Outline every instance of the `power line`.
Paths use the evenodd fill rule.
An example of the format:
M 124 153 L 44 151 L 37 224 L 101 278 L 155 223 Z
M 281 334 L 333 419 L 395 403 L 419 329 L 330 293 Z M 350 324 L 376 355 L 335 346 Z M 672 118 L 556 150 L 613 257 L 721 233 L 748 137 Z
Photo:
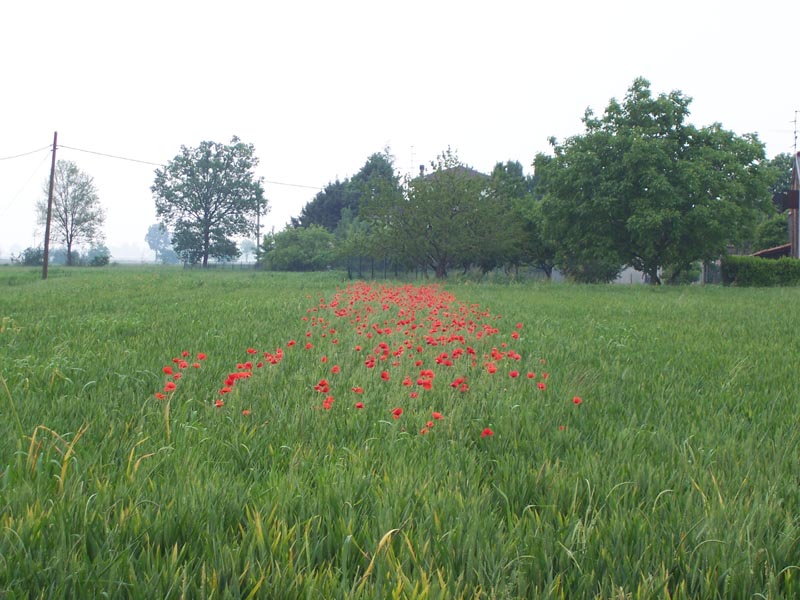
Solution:
M 11 156 L 4 157 L 0 157 L 0 161 L 9 160 L 22 157 L 40 152 L 44 150 L 50 149 L 50 145 L 38 149 L 23 153 Z
M 309 189 L 322 190 L 323 188 L 318 186 L 314 186 L 299 184 L 281 182 L 264 180 L 264 183 L 294 187 L 305 188 Z
M 126 157 L 100 152 L 77 148 L 61 144 L 59 147 L 76 151 L 88 153 L 115 159 L 123 160 L 155 166 L 163 167 L 167 165 L 159 163 Z M 291 183 L 264 180 L 264 182 L 269 184 L 286 186 L 319 190 L 323 189 L 322 187 Z
M 162 167 L 166 165 L 159 163 L 115 155 L 89 150 L 77 148 L 65 145 L 60 145 L 58 147 L 72 150 L 106 157 L 116 159 L 145 164 Z
M 33 178 L 37 175 L 43 164 L 44 164 L 48 157 L 49 156 L 45 155 L 26 181 L 13 197 L 7 202 L 4 206 L 0 207 L 0 215 L 3 215 L 15 202 L 21 194 L 27 187 Z
M 164 163 L 159 163 L 117 155 L 85 149 L 59 144 L 58 147 L 71 150 L 105 157 L 120 160 L 160 167 L 165 167 Z M 264 183 L 276 185 L 309 189 L 320 190 L 324 187 L 268 180 L 264 180 Z M 49 149 L 50 145 L 30 152 L 2 158 L 0 160 L 7 160 L 24 156 Z

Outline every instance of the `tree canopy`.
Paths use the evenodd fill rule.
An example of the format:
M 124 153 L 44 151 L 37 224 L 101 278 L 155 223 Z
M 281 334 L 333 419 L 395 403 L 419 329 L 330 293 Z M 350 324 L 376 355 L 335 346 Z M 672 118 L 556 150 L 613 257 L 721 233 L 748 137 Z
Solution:
M 181 147 L 181 151 L 166 167 L 156 170 L 155 182 L 151 188 L 161 224 L 173 230 L 172 247 L 186 261 L 192 263 L 202 262 L 202 266 L 207 266 L 209 258 L 228 260 L 238 257 L 239 251 L 234 238 L 255 234 L 257 215 L 266 213 L 268 209 L 262 185 L 263 179 L 255 176 L 255 168 L 258 164 L 253 145 L 243 143 L 235 136 L 228 145 L 204 140 L 197 148 Z
M 455 153 L 448 148 L 431 163 L 432 170 L 429 174 L 407 179 L 402 190 L 386 189 L 376 193 L 362 204 L 362 215 L 369 224 L 381 246 L 393 261 L 411 267 L 433 270 L 438 278 L 444 277 L 453 266 L 465 266 L 493 253 L 489 245 L 498 238 L 489 230 L 498 224 L 497 197 L 491 193 L 489 177 L 462 164 Z
M 335 258 L 334 249 L 334 235 L 319 225 L 311 225 L 307 227 L 288 227 L 282 231 L 265 236 L 263 252 L 261 263 L 268 269 L 279 271 L 309 271 L 324 270 L 330 266 Z
M 155 223 L 150 226 L 145 237 L 146 242 L 155 255 L 155 260 L 164 264 L 177 264 L 179 261 L 178 257 L 172 247 L 172 236 L 168 230 L 160 223 Z
M 691 99 L 679 91 L 654 95 L 647 80 L 636 78 L 621 101 L 612 98 L 600 116 L 587 109 L 583 117 L 584 132 L 560 142 L 551 138 L 553 153 L 536 155 L 533 175 L 526 176 L 519 161 L 498 162 L 488 176 L 462 163 L 450 147 L 430 163 L 430 170 L 399 180 L 388 152 L 372 154 L 356 176 L 329 184 L 306 205 L 291 226 L 308 232 L 270 235 L 265 242 L 271 257 L 261 263 L 273 268 L 345 267 L 350 277 L 378 270 L 431 272 L 444 278 L 454 270 L 480 270 L 482 275 L 499 268 L 516 272 L 520 266 L 541 270 L 549 277 L 554 268 L 580 282 L 612 281 L 626 265 L 645 273 L 653 283 L 659 283 L 663 273 L 671 282 L 691 281 L 699 270 L 699 261 L 715 260 L 727 252 L 746 253 L 786 238 L 784 219 L 770 201 L 770 192 L 785 189 L 793 157 L 781 155 L 767 162 L 763 145 L 755 134 L 737 135 L 716 123 L 700 128 L 688 122 Z M 318 261 L 306 251 L 314 248 L 321 254 Z
M 653 96 L 647 79 L 635 79 L 622 102 L 612 99 L 601 118 L 587 110 L 584 117 L 585 133 L 559 143 L 552 139 L 554 157 L 539 155 L 534 163 L 544 191 L 543 214 L 551 239 L 559 241 L 555 257 L 560 267 L 577 278 L 592 281 L 610 280 L 626 264 L 648 274 L 652 282 L 659 282 L 659 269 L 669 267 L 673 272 L 689 267 L 693 261 L 715 258 L 724 253 L 727 244 L 752 235 L 756 214 L 768 201 L 769 174 L 764 164 L 764 147 L 755 135 L 738 136 L 716 124 L 701 129 L 687 123 L 690 99 L 679 91 Z
M 100 204 L 98 194 L 92 177 L 80 170 L 74 162 L 59 160 L 56 165 L 53 186 L 53 199 L 51 225 L 51 236 L 54 240 L 62 242 L 66 248 L 66 265 L 72 265 L 74 249 L 84 243 L 94 244 L 103 240 L 102 227 L 106 215 Z M 50 183 L 49 178 L 43 184 L 44 197 L 37 202 L 38 222 L 45 225 L 47 219 L 48 201 Z
M 350 218 L 358 218 L 360 207 L 364 200 L 388 187 L 397 190 L 399 186 L 399 179 L 395 173 L 393 159 L 387 148 L 383 153 L 373 153 L 354 177 L 330 183 L 302 208 L 299 217 L 292 219 L 292 227 L 305 227 L 316 225 L 323 227 L 330 232 L 334 232 L 341 221 L 343 211 L 348 211 Z

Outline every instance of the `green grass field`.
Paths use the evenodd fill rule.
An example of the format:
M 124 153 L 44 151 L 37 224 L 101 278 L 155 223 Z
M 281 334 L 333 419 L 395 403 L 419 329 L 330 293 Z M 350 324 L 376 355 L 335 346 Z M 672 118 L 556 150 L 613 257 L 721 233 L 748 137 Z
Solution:
M 341 275 L 186 271 L 168 268 L 53 269 L 44 283 L 37 272 L 6 266 L 0 274 L 0 598 L 791 598 L 800 596 L 800 494 L 797 347 L 799 289 L 649 288 L 640 286 L 494 285 L 381 282 L 349 290 Z

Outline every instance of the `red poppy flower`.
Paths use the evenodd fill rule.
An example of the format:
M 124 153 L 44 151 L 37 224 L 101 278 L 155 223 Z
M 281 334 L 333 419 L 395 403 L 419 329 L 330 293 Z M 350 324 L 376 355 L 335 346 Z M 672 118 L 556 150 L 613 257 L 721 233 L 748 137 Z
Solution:
M 162 370 L 164 374 L 168 375 L 172 375 L 173 374 L 173 370 L 171 366 L 164 366 Z
M 217 408 L 221 408 L 223 405 L 224 407 L 224 401 L 220 399 L 218 399 L 215 401 L 215 405 Z
M 434 411 L 432 414 L 433 419 L 438 420 L 440 420 L 444 418 L 442 414 L 438 412 Z
M 530 379 L 534 379 L 536 376 L 535 372 L 528 372 L 527 374 L 527 378 Z
M 576 396 L 572 399 L 573 404 L 578 405 L 579 405 L 582 403 L 582 399 L 580 397 Z
M 194 362 L 192 365 L 193 368 L 198 369 L 202 366 L 201 365 L 199 362 Z
M 176 389 L 176 385 L 173 381 L 169 381 L 165 384 L 164 391 L 166 392 L 170 392 L 175 390 Z
M 323 355 L 321 358 L 321 362 L 323 363 L 327 363 L 328 361 L 328 357 Z
M 251 413 L 252 412 L 248 409 L 244 409 L 241 411 L 243 416 L 249 416 Z
M 538 381 L 537 386 L 540 390 L 545 390 L 546 388 L 546 384 L 543 382 L 539 382 Z
M 424 435 L 428 433 L 429 431 L 429 429 L 427 428 L 422 428 L 420 431 L 420 435 Z
M 305 344 L 305 349 L 308 350 L 312 349 L 313 348 L 313 344 L 309 342 Z
M 205 360 L 207 356 L 205 353 L 200 352 L 200 353 L 197 354 L 197 359 L 203 361 L 201 360 Z
M 356 402 L 355 404 L 355 408 L 358 409 L 363 409 L 364 407 L 364 403 L 362 402 Z
M 159 400 L 163 400 L 167 397 L 162 393 L 158 392 L 156 394 L 155 392 L 155 397 Z
M 384 370 L 384 371 L 381 372 L 381 379 L 385 381 L 389 381 L 390 380 L 390 376 L 389 372 Z
M 398 407 L 399 408 L 395 408 L 392 412 L 392 415 L 394 419 L 399 419 L 400 417 L 403 413 L 403 409 Z
M 418 398 L 419 395 L 418 392 L 411 392 L 409 396 L 410 396 L 410 398 L 414 399 Z
M 357 394 L 363 394 L 364 391 L 362 387 L 358 386 L 354 386 L 356 387 L 352 387 L 351 390 L 352 391 Z
M 493 430 L 487 427 L 487 428 L 484 429 L 481 434 L 481 437 L 486 437 L 494 435 L 494 434 Z
M 292 346 L 296 345 L 296 341 L 292 339 L 293 340 L 289 340 L 287 344 L 287 347 L 294 347 Z
M 190 356 L 190 355 L 189 351 L 185 350 L 182 353 L 182 355 L 184 358 Z
M 509 372 L 509 376 L 512 378 L 517 378 L 519 375 L 519 371 L 515 370 L 513 370 Z

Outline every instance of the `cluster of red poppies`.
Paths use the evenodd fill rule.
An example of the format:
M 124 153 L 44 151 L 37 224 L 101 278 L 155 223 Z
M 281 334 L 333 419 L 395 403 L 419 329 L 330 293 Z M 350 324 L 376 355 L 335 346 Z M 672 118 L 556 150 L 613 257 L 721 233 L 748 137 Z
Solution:
M 523 357 L 508 345 L 519 340 L 524 324 L 516 323 L 505 337 L 498 326 L 502 317 L 476 305 L 465 304 L 437 286 L 391 285 L 374 286 L 364 283 L 355 283 L 337 291 L 329 301 L 322 297 L 302 318 L 306 341 L 299 351 L 322 352 L 314 362 L 323 365 L 323 375 L 306 385 L 313 397 L 323 398 L 318 406 L 327 411 L 333 410 L 336 398 L 353 394 L 358 398 L 344 405 L 360 411 L 374 401 L 365 394 L 365 386 L 384 386 L 374 403 L 385 405 L 387 397 L 397 398 L 387 415 L 398 421 L 403 418 L 404 408 L 398 404 L 416 401 L 415 406 L 420 406 L 421 393 L 429 397 L 428 407 L 444 401 L 446 395 L 433 393 L 438 387 L 437 374 L 445 376 L 446 385 L 463 395 L 470 392 L 470 381 L 505 371 L 510 380 L 533 382 L 538 393 L 547 391 L 548 372 L 521 371 Z M 250 379 L 257 370 L 282 363 L 287 353 L 299 345 L 293 338 L 273 352 L 247 348 L 248 361 L 237 363 L 235 370 L 227 374 L 213 402 L 218 409 L 224 407 L 226 397 L 240 381 Z M 171 378 L 155 397 L 162 399 L 175 391 L 181 369 L 189 368 L 188 351 L 175 361 L 176 367 L 164 367 L 164 372 Z M 428 434 L 444 415 L 434 409 L 417 430 L 421 434 Z M 492 428 L 484 427 L 480 437 L 494 436 Z M 576 396 L 571 401 L 577 406 L 583 401 Z M 243 408 L 242 414 L 251 415 L 251 408 Z M 407 400 L 399 400 L 403 387 Z M 546 364 L 545 359 L 539 359 L 540 367 Z M 202 360 L 206 355 L 198 354 L 196 360 Z M 191 365 L 199 368 L 199 361 Z

